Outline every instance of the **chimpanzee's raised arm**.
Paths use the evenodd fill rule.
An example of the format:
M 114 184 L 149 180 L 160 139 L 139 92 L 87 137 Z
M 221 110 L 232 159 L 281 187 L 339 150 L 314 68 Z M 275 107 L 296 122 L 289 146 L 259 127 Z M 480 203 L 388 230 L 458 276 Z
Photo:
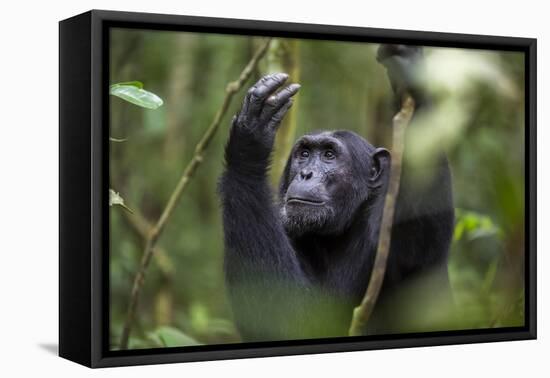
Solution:
M 405 92 L 409 93 L 414 98 L 417 108 L 422 107 L 426 102 L 427 96 L 422 84 L 422 76 L 424 73 L 424 59 L 423 48 L 420 46 L 416 46 L 393 44 L 384 44 L 379 47 L 377 54 L 377 60 L 386 67 L 391 86 L 396 96 L 396 100 L 400 102 Z
M 439 249 L 448 249 L 449 238 L 452 233 L 454 210 L 452 199 L 451 178 L 450 170 L 444 149 L 445 143 L 438 143 L 438 147 L 431 152 L 428 160 L 419 166 L 417 155 L 411 153 L 412 148 L 407 148 L 407 144 L 418 140 L 406 138 L 400 189 L 396 210 L 396 223 L 414 220 L 415 231 L 411 233 L 405 225 L 396 225 L 394 234 L 403 228 L 407 229 L 407 238 L 415 235 L 426 239 L 426 235 L 436 235 L 440 233 L 445 235 L 445 244 Z M 405 93 L 411 94 L 415 101 L 415 115 L 420 110 L 424 111 L 429 110 L 429 96 L 424 84 L 427 77 L 423 47 L 407 45 L 396 45 L 388 44 L 379 46 L 377 60 L 386 67 L 389 80 L 396 97 L 396 102 L 400 105 Z M 418 122 L 414 116 L 408 132 L 409 135 Z M 433 252 L 441 261 L 446 259 L 437 251 Z M 433 137 L 430 133 L 426 133 L 425 138 Z M 424 223 L 415 220 L 424 218 Z M 428 226 L 433 224 L 433 229 Z M 411 241 L 411 245 L 417 245 Z M 429 253 L 423 254 L 428 257 Z M 396 238 L 401 240 L 406 238 Z
M 374 333 L 400 329 L 414 329 L 415 319 L 421 319 L 429 306 L 440 307 L 447 305 L 451 297 L 447 268 L 447 260 L 453 232 L 454 220 L 454 208 L 452 194 L 452 179 L 449 164 L 443 149 L 444 141 L 438 141 L 436 148 L 429 152 L 428 158 L 420 161 L 409 144 L 419 141 L 410 137 L 414 131 L 415 138 L 433 138 L 433 133 L 417 134 L 426 128 L 417 128 L 420 124 L 420 117 L 415 116 L 407 130 L 399 191 L 395 207 L 395 213 L 391 237 L 391 244 L 383 290 L 378 300 L 376 312 L 370 319 L 369 331 Z M 428 94 L 423 84 L 426 79 L 424 56 L 422 47 L 405 45 L 381 45 L 378 51 L 377 60 L 386 67 L 389 80 L 395 95 L 398 110 L 405 94 L 410 94 L 415 102 L 415 115 L 420 111 L 429 111 L 431 107 Z M 422 282 L 430 289 L 418 289 L 413 285 L 422 286 L 417 282 Z M 396 315 L 395 307 L 400 309 L 400 315 Z
M 299 89 L 299 84 L 292 84 L 278 91 L 288 78 L 287 74 L 280 73 L 263 77 L 249 90 L 239 113 L 233 119 L 228 143 L 226 147 L 226 168 L 220 183 L 220 192 L 223 209 L 223 220 L 225 240 L 225 265 L 226 281 L 237 326 L 246 340 L 270 340 L 296 337 L 304 317 L 303 309 L 306 304 L 307 281 L 301 269 L 295 253 L 286 234 L 273 201 L 273 196 L 266 174 L 276 131 L 282 119 L 292 104 L 292 97 Z

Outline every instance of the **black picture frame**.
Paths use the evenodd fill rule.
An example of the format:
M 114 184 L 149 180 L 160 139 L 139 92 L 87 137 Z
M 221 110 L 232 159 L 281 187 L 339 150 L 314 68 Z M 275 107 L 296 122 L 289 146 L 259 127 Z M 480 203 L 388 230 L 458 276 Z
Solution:
M 60 22 L 59 46 L 59 128 L 60 179 L 59 273 L 59 356 L 90 367 L 100 367 L 285 355 L 486 342 L 532 339 L 536 338 L 536 52 L 536 39 L 492 36 L 427 32 L 275 22 L 92 10 Z M 108 347 L 109 303 L 108 244 L 108 150 L 108 35 L 110 27 L 255 35 L 346 41 L 359 41 L 379 43 L 407 43 L 428 46 L 455 47 L 525 52 L 526 135 L 525 142 L 526 211 L 525 218 L 525 327 L 437 332 L 383 336 L 373 336 L 200 346 L 120 351 L 110 351 Z

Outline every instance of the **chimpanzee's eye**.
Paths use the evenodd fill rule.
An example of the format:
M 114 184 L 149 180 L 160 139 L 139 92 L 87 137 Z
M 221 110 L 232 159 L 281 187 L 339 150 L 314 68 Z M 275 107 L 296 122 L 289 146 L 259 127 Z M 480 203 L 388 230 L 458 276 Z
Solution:
M 326 152 L 325 150 L 324 157 L 327 159 L 331 160 L 335 158 L 335 153 L 331 150 L 327 150 Z
M 300 153 L 300 157 L 304 158 L 308 158 L 310 154 L 308 150 L 302 150 Z

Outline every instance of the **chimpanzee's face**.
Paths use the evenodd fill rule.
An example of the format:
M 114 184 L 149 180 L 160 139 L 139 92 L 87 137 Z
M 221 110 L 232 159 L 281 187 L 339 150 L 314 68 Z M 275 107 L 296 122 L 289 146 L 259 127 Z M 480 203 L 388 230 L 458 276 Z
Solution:
M 292 149 L 283 179 L 281 190 L 281 212 L 283 223 L 288 233 L 294 237 L 310 233 L 317 234 L 339 234 L 350 225 L 352 219 L 359 208 L 368 198 L 370 185 L 374 176 L 379 177 L 380 170 L 371 152 L 376 150 L 362 138 L 350 132 L 322 132 L 301 137 Z

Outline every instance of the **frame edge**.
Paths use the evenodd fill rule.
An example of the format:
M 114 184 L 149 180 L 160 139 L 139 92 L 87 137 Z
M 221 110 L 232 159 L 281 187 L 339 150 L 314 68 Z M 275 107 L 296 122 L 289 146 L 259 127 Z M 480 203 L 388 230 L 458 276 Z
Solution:
M 91 115 L 90 102 L 91 68 L 90 64 L 91 48 L 90 29 L 91 13 L 89 12 L 59 22 L 59 356 L 90 367 L 91 329 L 91 284 L 90 245 L 92 236 L 90 232 L 90 162 L 90 123 Z

